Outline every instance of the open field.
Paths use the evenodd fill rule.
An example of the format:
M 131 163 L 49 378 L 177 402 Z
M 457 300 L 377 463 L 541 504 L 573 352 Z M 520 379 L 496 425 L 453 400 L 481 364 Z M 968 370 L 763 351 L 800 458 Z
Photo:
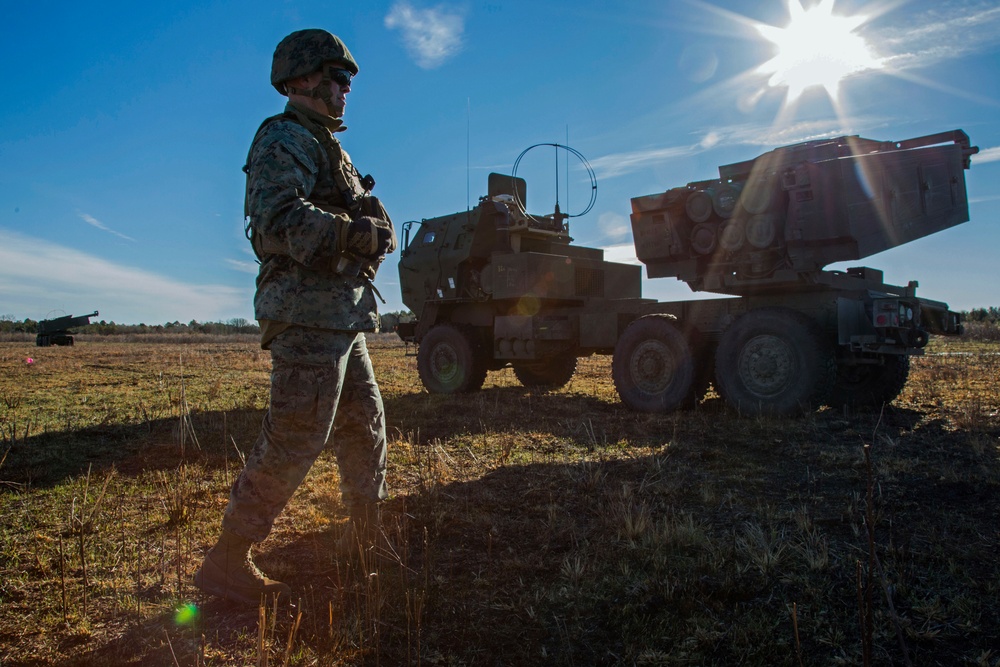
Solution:
M 373 336 L 369 344 L 389 416 L 391 494 L 385 520 L 399 554 L 358 566 L 333 560 L 332 546 L 344 526 L 333 456 L 324 453 L 255 557 L 264 570 L 292 585 L 298 604 L 273 609 L 242 608 L 200 595 L 189 580 L 216 535 L 231 481 L 255 438 L 268 398 L 269 357 L 250 341 L 193 344 L 81 341 L 73 348 L 35 348 L 28 342 L 0 342 L 0 665 L 588 665 L 1000 665 L 1000 344 L 934 340 L 926 357 L 916 358 L 903 396 L 881 413 L 848 415 L 827 409 L 801 419 L 742 419 L 710 394 L 697 409 L 670 415 L 641 415 L 622 408 L 610 381 L 610 358 L 584 358 L 569 386 L 551 393 L 522 389 L 510 370 L 490 374 L 483 392 L 462 396 L 430 396 L 419 386 L 414 359 L 393 336 Z

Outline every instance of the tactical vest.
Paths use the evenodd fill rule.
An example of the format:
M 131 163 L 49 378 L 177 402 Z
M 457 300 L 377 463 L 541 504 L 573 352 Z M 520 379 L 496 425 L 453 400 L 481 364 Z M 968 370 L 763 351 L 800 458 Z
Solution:
M 308 130 L 326 152 L 331 167 L 332 183 L 321 178 L 308 197 L 309 202 L 323 211 L 335 214 L 347 214 L 350 218 L 367 215 L 390 221 L 389 216 L 379 201 L 369 193 L 375 183 L 371 175 L 362 177 L 337 139 L 327 128 L 314 121 L 293 106 L 289 106 L 284 112 L 265 119 L 256 132 L 243 169 L 247 178 L 244 212 L 245 216 L 245 232 L 259 261 L 267 252 L 280 252 L 280 248 L 269 247 L 267 241 L 255 233 L 250 218 L 249 203 L 250 165 L 252 152 L 260 136 L 271 123 L 281 120 L 290 120 Z M 331 268 L 334 272 L 361 275 L 373 280 L 381 260 L 372 261 L 350 256 L 337 258 Z
M 336 246 L 342 229 L 348 225 L 352 216 L 364 213 L 372 197 L 363 195 L 364 189 L 346 154 L 340 149 L 331 155 L 334 148 L 324 135 L 330 135 L 325 127 L 311 129 L 288 108 L 286 113 L 267 119 L 257 131 L 248 156 L 246 210 L 253 215 L 283 215 L 282 207 L 292 204 L 296 221 L 275 219 L 268 222 L 279 229 L 286 223 L 306 225 L 296 230 L 302 234 L 287 236 L 264 234 L 263 220 L 249 219 L 247 233 L 260 260 L 254 297 L 255 318 L 263 322 L 347 332 L 372 331 L 378 327 L 377 294 L 373 282 L 377 261 L 355 270 L 356 265 L 340 266 Z M 267 170 L 287 168 L 280 164 L 268 165 L 255 161 L 269 159 L 271 142 L 280 153 L 285 141 L 289 150 L 316 170 L 309 179 L 310 191 L 303 190 L 305 183 L 286 182 L 271 190 Z M 308 206 L 289 198 L 288 188 L 297 188 L 290 196 L 301 198 Z M 266 247 L 265 238 L 275 240 L 273 248 Z M 274 173 L 273 178 L 282 180 L 282 173 Z

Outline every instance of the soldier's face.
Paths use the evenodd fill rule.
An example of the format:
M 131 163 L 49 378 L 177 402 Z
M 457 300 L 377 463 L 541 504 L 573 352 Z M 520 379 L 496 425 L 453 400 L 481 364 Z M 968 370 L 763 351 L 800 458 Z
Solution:
M 347 76 L 336 76 L 330 80 L 331 101 L 334 107 L 329 115 L 339 118 L 343 116 L 346 108 L 346 96 L 351 90 L 350 74 L 343 70 L 337 70 L 349 75 Z
M 337 118 L 343 117 L 346 107 L 346 96 L 351 90 L 351 75 L 348 71 L 335 68 L 331 68 L 324 72 L 317 71 L 289 82 L 297 88 L 307 91 L 314 91 L 313 95 L 290 95 L 290 98 L 294 97 L 301 103 L 320 113 L 324 113 Z M 321 91 L 320 86 L 329 86 L 326 91 Z M 329 94 L 325 95 L 319 94 L 324 92 Z

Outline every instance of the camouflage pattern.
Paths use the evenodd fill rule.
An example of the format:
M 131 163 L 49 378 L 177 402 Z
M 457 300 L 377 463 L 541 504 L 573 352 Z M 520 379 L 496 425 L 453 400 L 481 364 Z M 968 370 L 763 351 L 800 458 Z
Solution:
M 367 194 L 348 155 L 333 135 L 345 129 L 340 120 L 289 103 L 283 114 L 264 120 L 253 141 L 247 159 L 246 213 L 251 240 L 261 263 L 254 302 L 255 314 L 262 325 L 262 346 L 272 351 L 271 400 L 257 441 L 233 487 L 223 521 L 224 530 L 258 543 L 267 536 L 275 520 L 328 442 L 332 443 L 340 472 L 342 497 L 348 508 L 378 502 L 387 496 L 385 480 L 386 452 L 384 408 L 369 358 L 363 331 L 376 330 L 378 321 L 373 286 L 367 277 L 347 274 L 338 268 L 342 263 L 342 234 L 353 217 L 363 214 L 362 203 Z
M 276 48 L 272 59 L 271 83 L 280 94 L 286 94 L 284 82 L 297 77 L 307 75 L 318 70 L 324 62 L 335 62 L 355 75 L 359 72 L 358 65 L 342 40 L 328 32 L 320 29 L 307 29 L 294 32 L 285 37 Z
M 340 473 L 342 498 L 348 508 L 363 506 L 386 498 L 386 446 L 384 408 L 368 354 L 364 335 L 291 327 L 280 334 L 271 344 L 272 366 L 270 407 L 263 421 L 261 433 L 241 473 L 232 487 L 229 503 L 223 518 L 223 529 L 259 543 L 270 533 L 273 523 L 331 438 Z
M 372 285 L 366 277 L 336 273 L 341 246 L 338 233 L 350 222 L 354 206 L 365 193 L 350 158 L 332 135 L 344 128 L 339 120 L 302 109 L 290 103 L 285 114 L 265 121 L 255 137 L 249 154 L 246 208 L 255 246 L 261 261 L 254 304 L 256 319 L 280 321 L 303 326 L 344 331 L 374 331 L 377 327 L 378 318 Z

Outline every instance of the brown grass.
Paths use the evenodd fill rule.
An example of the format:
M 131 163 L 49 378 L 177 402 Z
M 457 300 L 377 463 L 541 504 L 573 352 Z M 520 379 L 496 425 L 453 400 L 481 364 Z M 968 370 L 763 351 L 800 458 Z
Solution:
M 255 557 L 264 570 L 294 587 L 296 605 L 248 610 L 201 596 L 189 580 L 216 534 L 229 487 L 254 439 L 267 401 L 269 358 L 252 343 L 242 341 L 184 345 L 83 341 L 73 348 L 34 348 L 28 343 L 0 343 L 0 665 L 206 665 L 239 664 L 344 665 L 1000 665 L 1000 529 L 1000 392 L 1000 347 L 991 342 L 933 342 L 928 356 L 914 359 L 910 381 L 896 404 L 880 413 L 847 415 L 827 409 L 801 419 L 739 419 L 711 394 L 697 409 L 670 415 L 641 415 L 623 409 L 612 389 L 609 358 L 583 358 L 570 385 L 552 393 L 525 390 L 508 370 L 490 374 L 483 392 L 465 396 L 430 396 L 420 388 L 414 360 L 392 336 L 376 336 L 369 341 L 389 420 L 391 492 L 385 518 L 398 555 L 359 565 L 335 561 L 332 547 L 344 525 L 332 455 L 323 455 Z

